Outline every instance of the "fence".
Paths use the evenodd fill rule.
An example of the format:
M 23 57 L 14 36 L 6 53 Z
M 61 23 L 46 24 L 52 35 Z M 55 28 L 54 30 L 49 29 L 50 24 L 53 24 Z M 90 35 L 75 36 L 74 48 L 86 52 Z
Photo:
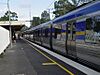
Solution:
M 6 49 L 10 42 L 9 35 L 9 31 L 6 29 L 0 26 L 0 55 L 3 51 L 4 53 L 5 48 Z

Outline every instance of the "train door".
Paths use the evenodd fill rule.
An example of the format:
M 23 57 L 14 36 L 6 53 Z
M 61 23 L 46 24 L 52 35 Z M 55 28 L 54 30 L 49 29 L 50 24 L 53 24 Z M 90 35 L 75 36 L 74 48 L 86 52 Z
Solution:
M 68 22 L 67 27 L 67 52 L 68 56 L 70 56 L 76 58 L 76 47 L 75 34 L 75 21 L 71 22 Z

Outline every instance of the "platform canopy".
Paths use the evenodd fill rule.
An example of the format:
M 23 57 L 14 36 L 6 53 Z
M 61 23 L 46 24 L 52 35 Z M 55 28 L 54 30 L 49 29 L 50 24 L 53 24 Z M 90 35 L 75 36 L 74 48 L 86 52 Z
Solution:
M 12 30 L 16 31 L 20 31 L 20 30 L 24 25 L 25 27 L 25 21 L 11 21 L 11 26 Z M 9 30 L 9 25 L 10 27 L 9 22 L 10 21 L 0 21 L 0 26 L 1 26 Z

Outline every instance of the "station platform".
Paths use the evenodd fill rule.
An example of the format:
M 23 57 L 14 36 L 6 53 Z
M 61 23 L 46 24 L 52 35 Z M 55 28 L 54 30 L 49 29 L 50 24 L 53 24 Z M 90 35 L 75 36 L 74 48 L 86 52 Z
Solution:
M 89 71 L 91 70 L 87 71 L 90 73 L 89 74 L 88 73 L 66 63 L 49 54 L 51 52 L 47 53 L 49 52 L 46 52 L 40 48 L 37 48 L 36 45 L 33 44 L 24 39 L 19 39 L 21 40 L 17 40 L 16 43 L 13 43 L 13 47 L 12 48 L 8 48 L 5 53 L 3 58 L 0 58 L 0 75 L 87 75 L 87 74 L 89 75 L 99 75 L 100 73 L 96 72 L 93 70 Z M 80 67 L 82 68 L 84 67 L 82 67 L 78 65 L 79 67 L 80 69 Z M 76 65 L 75 63 L 72 64 Z M 86 67 L 85 70 L 87 70 Z M 89 72 L 91 72 L 93 73 L 91 73 Z

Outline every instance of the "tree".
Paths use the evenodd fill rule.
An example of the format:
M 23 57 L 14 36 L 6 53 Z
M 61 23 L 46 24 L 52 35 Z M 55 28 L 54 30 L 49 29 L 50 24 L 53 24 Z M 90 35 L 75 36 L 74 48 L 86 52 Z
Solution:
M 44 22 L 50 21 L 50 15 L 47 11 L 43 11 L 41 15 L 41 23 L 46 23 Z
M 50 20 L 50 15 L 47 11 L 43 11 L 41 14 L 41 18 L 39 17 L 33 17 L 32 23 L 31 27 L 36 26 L 40 24 L 44 23 Z
M 13 21 L 17 21 L 18 15 L 17 17 L 17 13 L 13 12 L 11 13 L 11 17 Z
M 46 20 L 50 20 L 50 15 L 47 11 L 43 11 L 41 15 L 41 19 L 42 18 Z
M 9 17 L 6 17 L 4 14 L 4 16 L 0 18 L 0 21 L 9 21 Z
M 54 4 L 55 11 L 53 12 L 55 15 L 55 17 L 58 17 L 67 13 L 73 9 L 74 9 L 80 5 L 81 5 L 88 2 L 92 1 L 94 0 L 57 0 L 59 1 L 55 1 Z
M 40 22 L 41 24 L 47 22 L 51 20 L 47 19 L 48 20 L 41 18 Z
M 40 21 L 40 17 L 33 17 L 32 24 L 31 28 L 32 26 L 36 26 L 39 25 L 41 20 Z
M 13 21 L 17 21 L 18 19 L 18 17 L 16 12 L 11 12 L 10 10 L 10 20 Z M 4 15 L 4 16 L 0 18 L 0 21 L 9 21 L 9 12 L 7 11 Z
M 68 12 L 70 12 L 68 11 L 76 7 L 76 4 L 74 5 L 70 2 L 67 0 L 58 0 L 60 1 L 55 1 L 54 5 L 55 11 L 53 12 L 55 15 L 55 17 L 58 17 L 67 13 Z M 73 1 L 74 0 L 72 0 L 72 1 Z M 74 1 L 74 3 L 75 3 L 75 2 Z

